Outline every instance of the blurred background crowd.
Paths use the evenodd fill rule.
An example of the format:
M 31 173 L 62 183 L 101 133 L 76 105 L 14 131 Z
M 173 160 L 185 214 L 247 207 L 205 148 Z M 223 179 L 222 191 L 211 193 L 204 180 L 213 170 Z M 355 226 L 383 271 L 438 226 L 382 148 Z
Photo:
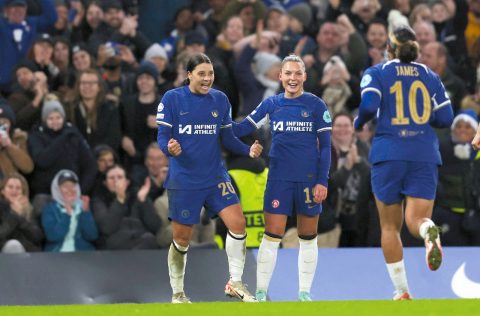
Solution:
M 420 63 L 424 63 L 440 76 L 449 94 L 456 117 L 450 129 L 438 132 L 444 165 L 439 168 L 439 182 L 433 220 L 443 228 L 443 245 L 480 245 L 480 156 L 469 144 L 477 130 L 480 111 L 480 0 L 122 0 L 0 0 L 0 122 L 0 248 L 4 252 L 42 251 L 69 251 L 103 249 L 154 249 L 167 247 L 171 242 L 167 195 L 162 186 L 168 171 L 168 160 L 156 143 L 156 113 L 159 102 L 166 91 L 181 85 L 186 76 L 185 63 L 194 52 L 206 53 L 212 60 L 215 73 L 214 87 L 226 93 L 232 105 L 232 118 L 238 119 L 247 115 L 264 99 L 281 91 L 278 75 L 282 58 L 293 52 L 303 57 L 307 73 L 306 90 L 324 99 L 333 117 L 331 166 L 328 197 L 324 204 L 319 226 L 319 247 L 361 247 L 380 246 L 378 218 L 370 186 L 369 147 L 375 128 L 375 121 L 359 132 L 354 131 L 352 122 L 360 100 L 359 80 L 367 67 L 386 61 L 386 46 L 389 30 L 397 24 L 409 24 L 416 32 L 421 49 Z M 225 154 L 225 160 L 247 219 L 248 247 L 258 247 L 263 233 L 262 201 L 268 170 L 269 128 L 267 123 L 251 137 L 243 139 L 248 144 L 259 138 L 266 149 L 260 160 Z M 226 229 L 221 220 L 202 217 L 201 223 L 195 226 L 195 247 L 223 247 Z M 298 240 L 293 217 L 282 243 L 283 247 L 297 247 Z M 406 246 L 422 245 L 405 233 Z

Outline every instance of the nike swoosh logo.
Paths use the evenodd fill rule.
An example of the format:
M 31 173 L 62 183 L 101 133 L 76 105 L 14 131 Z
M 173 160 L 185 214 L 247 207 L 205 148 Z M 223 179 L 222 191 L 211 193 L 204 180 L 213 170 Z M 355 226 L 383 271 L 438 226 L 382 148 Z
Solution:
M 317 205 L 310 206 L 309 204 L 308 209 L 310 209 L 316 207 Z
M 452 290 L 458 297 L 463 298 L 480 298 L 480 282 L 476 282 L 472 280 L 465 274 L 465 270 L 466 262 L 464 262 L 457 270 L 453 276 L 451 283 Z
M 179 114 L 182 116 L 183 115 L 185 115 L 189 113 L 190 112 L 183 112 L 182 110 Z

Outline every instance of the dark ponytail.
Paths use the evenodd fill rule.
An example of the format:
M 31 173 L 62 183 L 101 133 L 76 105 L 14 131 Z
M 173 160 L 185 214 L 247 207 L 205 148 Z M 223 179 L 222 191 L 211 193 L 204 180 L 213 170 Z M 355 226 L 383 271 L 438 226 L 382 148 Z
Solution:
M 210 58 L 206 55 L 202 53 L 198 53 L 191 56 L 186 65 L 186 71 L 189 72 L 193 72 L 197 65 L 204 63 L 211 64 L 212 64 Z M 183 81 L 184 86 L 185 85 L 189 85 L 190 81 L 188 77 Z
M 414 61 L 418 58 L 419 54 L 419 46 L 418 42 L 414 41 L 408 41 L 408 42 L 401 44 L 396 50 L 396 54 L 402 63 L 409 63 Z

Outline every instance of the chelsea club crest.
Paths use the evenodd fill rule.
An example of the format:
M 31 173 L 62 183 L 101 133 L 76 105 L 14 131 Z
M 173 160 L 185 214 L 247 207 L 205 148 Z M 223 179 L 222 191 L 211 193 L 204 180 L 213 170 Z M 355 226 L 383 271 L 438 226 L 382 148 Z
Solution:
M 215 110 L 211 112 L 212 116 L 216 118 L 217 116 L 218 118 L 218 112 L 219 111 Z
M 310 116 L 309 112 L 304 110 L 303 109 L 301 113 L 302 117 L 306 118 Z

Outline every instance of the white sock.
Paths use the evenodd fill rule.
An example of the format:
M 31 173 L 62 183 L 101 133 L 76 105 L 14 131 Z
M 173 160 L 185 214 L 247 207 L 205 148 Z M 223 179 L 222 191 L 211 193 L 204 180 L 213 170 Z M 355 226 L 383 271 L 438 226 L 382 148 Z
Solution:
M 299 292 L 310 292 L 311 286 L 314 278 L 317 265 L 318 258 L 318 254 L 317 237 L 310 240 L 306 240 L 299 238 L 300 247 L 299 252 L 298 261 L 299 283 Z
M 409 292 L 408 284 L 404 264 L 404 260 L 402 259 L 401 261 L 393 263 L 387 263 L 387 269 L 395 289 L 396 293 L 397 294 L 401 294 L 407 292 Z
M 185 247 L 178 245 L 174 240 L 169 248 L 168 257 L 168 263 L 170 282 L 172 288 L 172 292 L 175 294 L 180 292 L 184 292 L 184 281 L 185 269 L 187 258 L 187 253 L 189 246 Z
M 244 269 L 245 260 L 246 254 L 246 234 L 242 235 L 235 234 L 230 231 L 227 233 L 226 244 L 226 251 L 228 259 L 230 278 L 234 282 L 241 281 Z
M 278 249 L 281 239 L 277 238 L 274 238 L 264 234 L 259 248 L 257 262 L 257 285 L 256 290 L 259 291 L 260 290 L 267 291 L 276 264 L 277 254 Z
M 422 238 L 425 239 L 427 232 L 428 228 L 436 225 L 434 223 L 431 219 L 427 219 L 420 225 L 419 229 L 419 233 Z

